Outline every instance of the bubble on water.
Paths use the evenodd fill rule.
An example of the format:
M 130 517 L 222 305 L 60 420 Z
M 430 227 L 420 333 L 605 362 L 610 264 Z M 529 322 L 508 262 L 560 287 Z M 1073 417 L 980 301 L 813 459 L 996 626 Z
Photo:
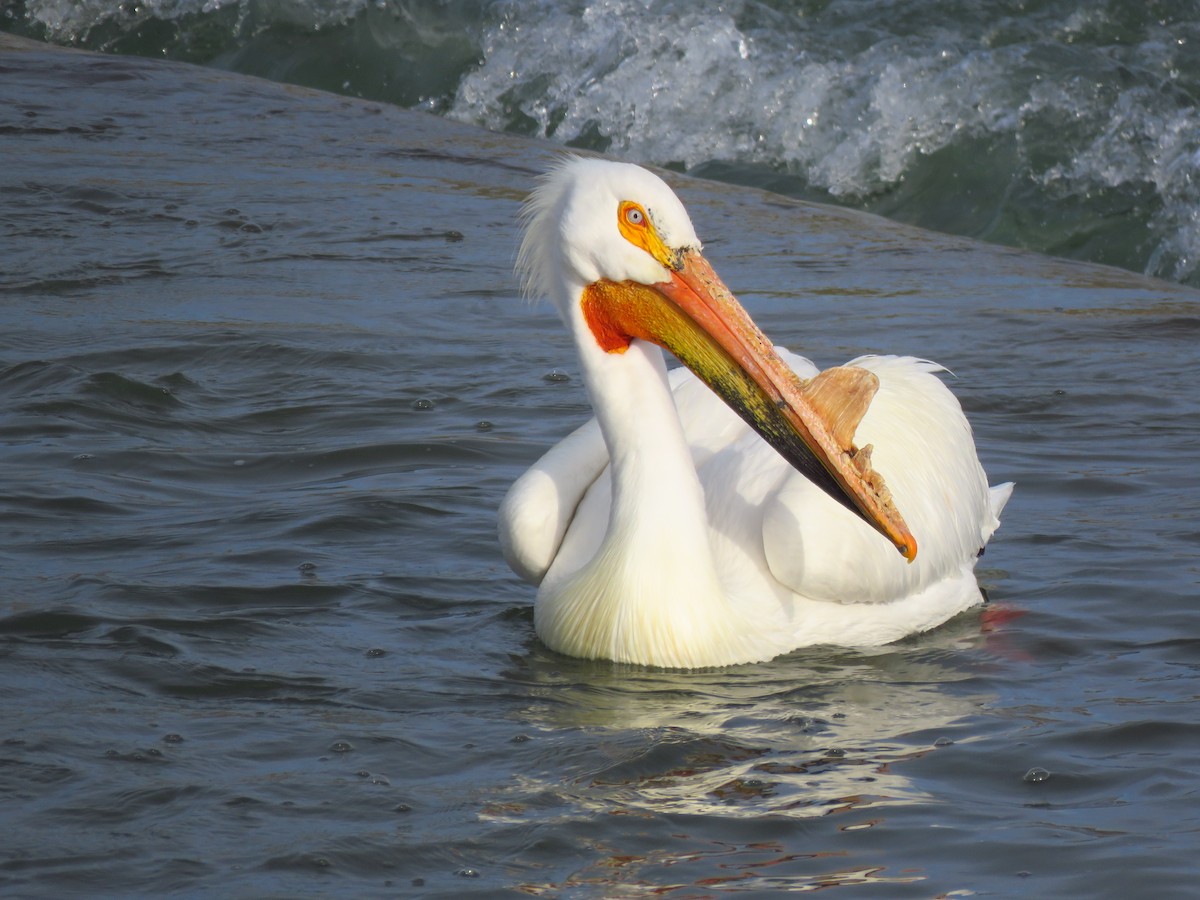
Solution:
M 879 823 L 875 820 L 869 820 L 864 822 L 842 826 L 840 830 L 847 831 L 865 830 L 873 827 Z
M 169 744 L 178 744 L 184 742 L 184 738 L 179 733 L 169 733 L 163 736 L 162 741 Z
M 358 771 L 354 774 L 361 778 L 369 778 L 371 774 L 368 770 L 363 769 Z
M 939 737 L 933 742 L 933 746 L 936 748 L 948 747 L 953 745 L 954 741 L 945 737 Z
M 304 562 L 297 567 L 299 571 L 306 576 L 315 574 L 318 567 L 315 563 L 309 562 Z
M 76 461 L 85 461 L 93 459 L 94 455 L 90 453 L 81 453 L 74 456 L 73 459 Z
M 351 752 L 355 750 L 355 748 L 349 741 L 339 740 L 332 743 L 328 749 L 332 752 L 342 754 Z
M 476 878 L 480 877 L 480 873 L 476 870 L 471 868 L 461 868 L 456 873 L 459 877 L 468 878 Z
M 486 432 L 493 429 L 493 423 L 487 420 L 480 420 L 475 426 L 477 431 Z
M 104 752 L 105 758 L 130 762 L 144 763 L 152 761 L 161 762 L 165 762 L 166 758 L 162 752 L 156 748 L 152 748 L 148 750 L 135 750 L 125 753 L 110 748 Z
M 390 786 L 391 784 L 390 780 L 386 775 L 376 774 L 370 778 L 372 784 L 383 786 Z
M 512 743 L 524 743 L 529 741 L 532 739 L 527 735 L 523 734 L 519 734 L 512 737 L 511 740 Z
M 422 398 L 413 402 L 412 407 L 415 410 L 430 410 L 434 408 L 434 404 L 432 400 L 426 398 Z
M 379 658 L 387 655 L 387 650 L 380 648 L 370 648 L 364 654 L 369 658 Z
M 403 813 L 407 813 L 412 811 L 412 807 L 406 803 L 401 803 L 392 808 L 394 812 Z
M 1038 783 L 1046 781 L 1050 778 L 1051 774 L 1047 769 L 1035 766 L 1029 769 L 1022 778 L 1026 783 Z
M 559 369 L 554 369 L 543 376 L 545 381 L 551 383 L 563 383 L 571 381 L 569 374 Z

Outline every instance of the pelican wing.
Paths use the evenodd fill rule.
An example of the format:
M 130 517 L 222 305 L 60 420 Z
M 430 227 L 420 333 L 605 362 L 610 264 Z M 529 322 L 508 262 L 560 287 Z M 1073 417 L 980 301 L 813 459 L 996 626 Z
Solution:
M 557 555 L 583 497 L 608 465 L 608 453 L 596 419 L 592 418 L 550 449 L 511 486 L 499 510 L 499 536 L 503 553 L 511 568 L 524 579 L 534 584 L 539 584 Z
M 879 378 L 880 388 L 856 434 L 857 444 L 873 448 L 872 464 L 883 474 L 920 545 L 937 551 L 923 553 L 910 566 L 878 543 L 873 534 L 843 508 L 832 502 L 803 477 L 789 474 L 764 502 L 762 529 L 765 556 L 772 575 L 791 590 L 811 598 L 841 602 L 887 602 L 918 593 L 939 582 L 970 571 L 978 553 L 998 524 L 998 512 L 1012 486 L 994 499 L 976 453 L 970 426 L 957 400 L 935 373 L 945 370 L 933 363 L 908 357 L 860 357 L 849 364 L 869 369 Z

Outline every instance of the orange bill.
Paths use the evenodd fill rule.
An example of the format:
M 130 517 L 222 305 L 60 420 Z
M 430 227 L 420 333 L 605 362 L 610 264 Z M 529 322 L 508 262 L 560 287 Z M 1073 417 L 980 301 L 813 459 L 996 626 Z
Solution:
M 698 251 L 693 249 L 668 253 L 658 248 L 670 273 L 669 280 L 652 285 L 601 280 L 584 289 L 583 313 L 600 346 L 610 352 L 622 352 L 632 339 L 648 340 L 668 350 L 697 375 L 795 468 L 885 536 L 910 563 L 917 554 L 917 543 L 901 516 L 881 475 L 870 466 L 870 446 L 857 448 L 853 436 L 879 385 L 873 373 L 852 366 L 829 369 L 810 380 L 798 378 Z

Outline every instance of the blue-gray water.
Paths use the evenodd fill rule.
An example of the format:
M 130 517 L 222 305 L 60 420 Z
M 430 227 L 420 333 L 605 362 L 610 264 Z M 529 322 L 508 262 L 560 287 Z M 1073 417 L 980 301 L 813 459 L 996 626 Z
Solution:
M 933 632 L 869 654 L 815 648 L 760 665 L 689 674 L 580 662 L 548 653 L 532 634 L 531 589 L 507 572 L 494 541 L 494 511 L 508 483 L 548 445 L 588 415 L 571 348 L 550 309 L 522 304 L 511 275 L 517 205 L 554 148 L 383 105 L 176 64 L 19 45 L 0 35 L 0 567 L 0 892 L 7 896 L 521 896 L 694 898 L 826 890 L 836 897 L 1188 897 L 1198 881 L 1200 650 L 1197 348 L 1200 294 L 1186 285 L 944 237 L 855 213 L 706 181 L 675 179 L 715 265 L 774 339 L 827 365 L 870 350 L 912 352 L 949 366 L 993 480 L 1018 486 L 979 571 L 992 603 Z
M 1112 265 L 1200 286 L 1200 7 L 1195 0 L 731 0 L 138 0 L 8 0 L 0 16 L 0 29 L 81 47 L 190 61 L 439 113 L 489 128 L 530 135 L 810 199 L 834 201 L 932 229 Z

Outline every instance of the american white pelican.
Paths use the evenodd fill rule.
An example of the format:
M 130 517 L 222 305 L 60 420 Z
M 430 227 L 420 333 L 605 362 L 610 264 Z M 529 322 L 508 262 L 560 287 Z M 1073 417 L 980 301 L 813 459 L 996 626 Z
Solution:
M 596 417 L 551 449 L 511 487 L 500 510 L 500 541 L 512 569 L 538 586 L 534 627 L 548 647 L 572 656 L 668 667 L 703 667 L 760 661 L 808 644 L 878 645 L 936 626 L 982 600 L 972 569 L 1011 491 L 1011 483 L 989 489 L 961 406 L 934 374 L 938 365 L 907 357 L 864 357 L 824 375 L 807 360 L 773 348 L 709 267 L 684 206 L 662 180 L 639 166 L 571 157 L 545 175 L 523 209 L 525 231 L 517 266 L 526 294 L 553 298 L 574 339 Z M 668 373 L 660 345 L 689 367 Z

